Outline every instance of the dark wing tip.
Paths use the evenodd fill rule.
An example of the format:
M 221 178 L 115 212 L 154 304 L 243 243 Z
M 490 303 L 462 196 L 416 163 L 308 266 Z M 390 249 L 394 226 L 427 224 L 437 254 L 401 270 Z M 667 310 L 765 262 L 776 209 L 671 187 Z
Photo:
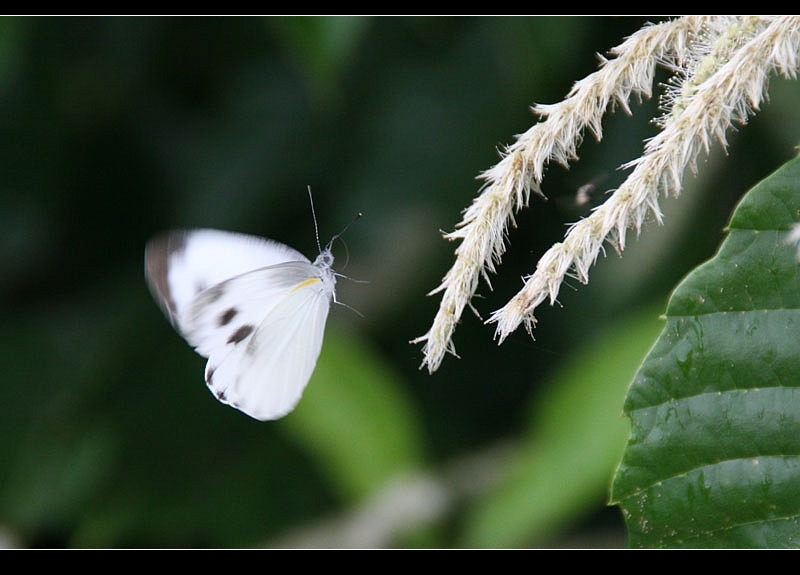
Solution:
M 169 288 L 168 276 L 170 260 L 174 253 L 182 251 L 185 247 L 188 233 L 184 231 L 174 231 L 165 233 L 155 237 L 147 243 L 145 250 L 145 274 L 148 286 L 154 299 L 170 321 L 173 326 L 177 326 L 176 319 L 176 307 Z

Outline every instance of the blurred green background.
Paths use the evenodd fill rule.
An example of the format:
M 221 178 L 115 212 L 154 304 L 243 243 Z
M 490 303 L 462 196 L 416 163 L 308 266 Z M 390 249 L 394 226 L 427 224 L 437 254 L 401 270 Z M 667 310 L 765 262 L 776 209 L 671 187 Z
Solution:
M 22 18 L 0 18 L 0 287 L 3 304 L 0 322 L 0 545 L 26 547 L 611 547 L 626 545 L 620 511 L 605 506 L 611 477 L 623 447 L 628 424 L 620 415 L 626 385 L 663 324 L 659 320 L 672 286 L 715 251 L 732 208 L 746 190 L 796 153 L 798 83 L 774 79 L 765 110 L 700 162 L 698 177 L 688 176 L 681 200 L 665 199 L 666 226 L 651 225 L 620 259 L 611 249 L 594 269 L 590 286 L 564 285 L 558 306 L 541 308 L 534 341 L 522 331 L 496 347 L 492 329 L 467 311 L 454 337 L 460 360 L 449 356 L 434 376 L 419 370 L 421 350 L 407 341 L 428 331 L 439 300 L 428 296 L 452 263 L 454 245 L 441 239 L 440 230 L 451 231 L 481 186 L 475 176 L 498 161 L 498 149 L 534 123 L 530 104 L 559 102 L 574 82 L 597 69 L 598 58 L 650 19 L 634 17 L 272 17 Z M 317 252 L 306 187 L 312 185 L 323 243 L 361 212 L 365 214 L 334 247 L 337 270 L 358 281 L 339 280 L 338 299 L 353 308 L 333 306 L 320 363 L 298 408 L 281 421 L 260 423 L 216 401 L 203 384 L 204 362 L 175 334 L 150 297 L 143 276 L 143 248 L 149 237 L 166 228 L 205 226 L 253 233 L 288 243 L 313 258 Z M 617 167 L 639 156 L 643 140 L 653 135 L 657 101 L 633 102 L 633 118 L 619 111 L 607 116 L 601 144 L 588 135 L 571 170 L 551 165 L 542 189 L 549 197 L 519 214 L 499 273 L 474 302 L 484 318 L 507 301 L 540 256 L 587 209 L 575 206 L 575 193 L 584 183 L 596 184 L 595 204 L 627 174 Z

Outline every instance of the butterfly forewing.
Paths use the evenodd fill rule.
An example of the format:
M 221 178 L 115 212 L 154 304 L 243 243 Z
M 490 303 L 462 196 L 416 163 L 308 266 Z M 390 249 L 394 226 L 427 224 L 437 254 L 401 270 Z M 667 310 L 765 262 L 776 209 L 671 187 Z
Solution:
M 284 244 L 259 237 L 210 229 L 169 232 L 152 240 L 147 246 L 145 254 L 147 280 L 154 297 L 173 325 L 182 333 L 184 319 L 195 299 L 200 293 L 238 275 L 261 268 L 290 261 L 309 262 L 303 254 Z

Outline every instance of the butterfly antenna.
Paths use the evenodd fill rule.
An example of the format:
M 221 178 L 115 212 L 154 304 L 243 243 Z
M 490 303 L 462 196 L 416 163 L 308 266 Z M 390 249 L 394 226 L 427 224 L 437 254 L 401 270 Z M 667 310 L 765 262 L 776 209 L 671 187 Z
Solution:
M 363 216 L 363 212 L 358 212 L 356 216 L 338 233 L 332 237 L 328 245 L 328 246 L 332 245 L 333 241 L 334 241 L 342 236 L 352 224 Z
M 320 252 L 322 251 L 319 237 L 319 233 L 311 189 L 310 185 L 307 186 L 311 207 L 312 215 L 314 222 L 316 241 Z M 359 212 L 341 231 L 332 237 L 326 247 L 330 248 L 335 240 L 341 237 L 353 223 L 362 217 L 364 213 Z
M 307 186 L 311 208 L 315 231 L 315 235 L 318 248 L 320 252 L 322 251 L 320 242 L 319 237 L 319 233 L 317 220 L 314 206 L 312 193 L 310 184 Z

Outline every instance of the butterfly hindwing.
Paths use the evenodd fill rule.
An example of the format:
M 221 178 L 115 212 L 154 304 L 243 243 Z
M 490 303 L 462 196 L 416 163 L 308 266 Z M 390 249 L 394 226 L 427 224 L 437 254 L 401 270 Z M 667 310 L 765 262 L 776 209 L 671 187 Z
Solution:
M 206 383 L 217 398 L 258 419 L 275 419 L 291 411 L 298 402 L 313 371 L 321 349 L 325 324 L 329 309 L 330 295 L 321 278 L 312 278 L 300 282 L 270 310 L 261 323 L 240 342 L 221 353 L 214 352 L 210 355 L 206 370 Z

